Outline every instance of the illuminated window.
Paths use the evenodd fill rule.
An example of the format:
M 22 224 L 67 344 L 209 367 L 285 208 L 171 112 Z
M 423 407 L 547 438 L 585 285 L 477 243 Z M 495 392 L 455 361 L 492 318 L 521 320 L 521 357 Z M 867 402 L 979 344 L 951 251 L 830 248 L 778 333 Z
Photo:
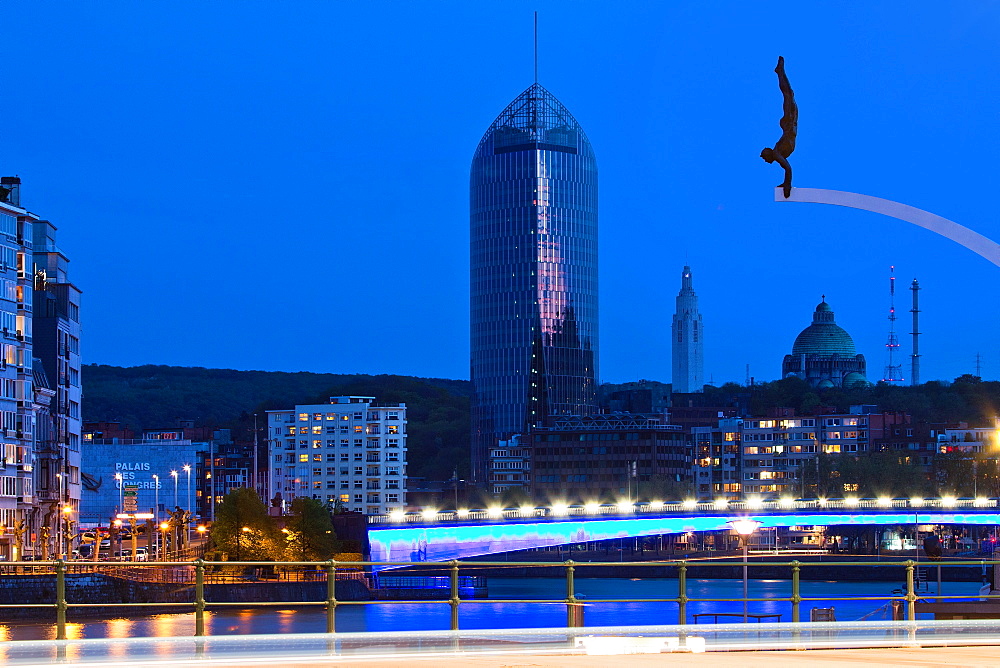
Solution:
M 397 434 L 399 433 L 399 429 L 398 425 L 388 425 L 387 428 L 387 433 L 392 434 Z
M 318 449 L 322 447 L 322 441 L 320 440 L 313 440 L 312 443 L 312 448 L 314 449 Z
M 323 433 L 323 427 L 319 425 L 312 427 L 312 433 L 317 435 Z
M 288 427 L 287 428 L 287 434 L 290 435 L 294 435 L 298 432 L 294 426 L 290 426 Z
M 328 413 L 324 416 L 326 420 L 331 421 L 336 419 L 336 414 L 334 413 Z
M 310 457 L 306 454 L 302 454 L 300 455 L 299 456 L 299 461 L 302 462 L 308 462 Z
M 359 425 L 355 425 L 357 426 L 354 426 L 354 432 L 357 433 L 362 433 L 363 431 L 363 426 Z
M 319 421 L 323 419 L 323 414 L 321 413 L 316 413 L 312 416 L 314 421 Z
M 299 421 L 308 421 L 309 417 L 307 413 L 300 413 L 298 417 Z
M 323 456 L 320 454 L 314 454 L 313 457 L 313 461 L 321 461 L 323 460 Z

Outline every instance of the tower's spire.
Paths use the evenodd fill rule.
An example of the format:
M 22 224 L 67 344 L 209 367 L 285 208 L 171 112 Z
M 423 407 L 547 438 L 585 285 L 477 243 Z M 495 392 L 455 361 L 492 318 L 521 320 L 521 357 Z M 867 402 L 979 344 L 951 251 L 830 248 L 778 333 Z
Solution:
M 538 84 L 538 13 L 536 10 L 534 13 L 534 83 Z

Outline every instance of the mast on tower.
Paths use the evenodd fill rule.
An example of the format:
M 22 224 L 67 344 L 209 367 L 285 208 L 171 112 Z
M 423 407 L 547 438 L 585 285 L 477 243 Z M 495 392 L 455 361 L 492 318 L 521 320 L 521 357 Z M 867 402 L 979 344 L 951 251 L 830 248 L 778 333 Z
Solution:
M 890 324 L 886 346 L 887 352 L 887 362 L 884 373 L 883 382 L 890 383 L 899 383 L 903 381 L 902 374 L 902 365 L 896 363 L 896 354 L 899 348 L 898 338 L 895 332 L 895 325 L 896 317 L 894 305 L 895 283 L 894 270 L 894 266 L 891 266 L 889 283 L 890 291 L 890 307 L 888 319 Z
M 912 306 L 911 310 L 912 318 L 912 329 L 911 333 L 912 339 L 911 370 L 911 385 L 920 385 L 920 370 L 919 337 L 920 333 L 918 323 L 919 314 L 918 297 L 918 293 L 920 289 L 917 279 L 913 279 L 910 289 L 912 292 Z

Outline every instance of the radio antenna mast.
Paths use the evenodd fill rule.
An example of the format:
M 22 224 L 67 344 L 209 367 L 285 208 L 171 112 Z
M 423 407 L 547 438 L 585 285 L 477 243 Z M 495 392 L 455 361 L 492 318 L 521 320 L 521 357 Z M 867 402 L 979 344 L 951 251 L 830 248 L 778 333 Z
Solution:
M 893 384 L 902 382 L 902 366 L 896 363 L 895 356 L 899 346 L 898 338 L 895 332 L 895 325 L 896 317 L 894 303 L 895 285 L 894 266 L 891 266 L 889 283 L 890 289 L 890 307 L 888 319 L 890 324 L 886 346 L 887 352 L 887 364 L 885 368 L 885 374 L 882 380 L 887 383 Z

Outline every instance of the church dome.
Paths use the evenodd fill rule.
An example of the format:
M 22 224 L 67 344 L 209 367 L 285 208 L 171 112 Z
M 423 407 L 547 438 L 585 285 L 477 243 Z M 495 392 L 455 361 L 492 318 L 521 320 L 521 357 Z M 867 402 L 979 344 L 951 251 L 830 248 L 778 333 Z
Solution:
M 822 355 L 827 356 L 836 354 L 845 357 L 852 357 L 857 354 L 854 343 L 850 335 L 842 328 L 835 323 L 833 310 L 825 301 L 825 296 L 823 301 L 816 307 L 813 318 L 813 322 L 797 336 L 792 348 L 792 355 Z

